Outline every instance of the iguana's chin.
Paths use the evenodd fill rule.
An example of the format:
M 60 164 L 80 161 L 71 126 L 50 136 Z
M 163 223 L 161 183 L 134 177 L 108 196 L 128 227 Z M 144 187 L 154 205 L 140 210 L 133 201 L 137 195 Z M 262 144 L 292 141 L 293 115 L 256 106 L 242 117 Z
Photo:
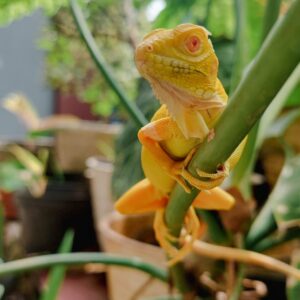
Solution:
M 213 108 L 223 108 L 225 105 L 221 98 L 216 94 L 211 95 L 211 97 L 203 97 L 194 95 L 169 83 L 151 78 L 147 78 L 150 82 L 156 97 L 158 98 L 161 103 L 166 105 L 171 116 L 175 120 L 182 132 L 185 138 L 198 138 L 202 140 L 209 133 L 209 129 L 201 113 L 201 111 Z

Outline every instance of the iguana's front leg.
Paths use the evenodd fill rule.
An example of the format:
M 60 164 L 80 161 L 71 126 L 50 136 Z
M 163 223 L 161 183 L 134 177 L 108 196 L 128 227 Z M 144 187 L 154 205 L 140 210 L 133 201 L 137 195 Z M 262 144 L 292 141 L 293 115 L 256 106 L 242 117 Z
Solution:
M 198 175 L 204 179 L 196 178 L 189 173 L 186 168 L 197 148 L 192 149 L 183 161 L 174 161 L 167 152 L 161 147 L 160 142 L 171 139 L 178 128 L 174 128 L 176 125 L 170 117 L 166 117 L 152 122 L 143 127 L 138 134 L 139 139 L 143 146 L 148 149 L 155 159 L 166 172 L 173 178 L 184 188 L 186 192 L 190 192 L 190 187 L 186 182 L 200 190 L 205 190 L 213 188 L 220 185 L 227 176 L 230 168 L 229 164 L 225 163 L 223 168 L 212 174 L 197 170 Z
M 186 192 L 190 192 L 190 189 L 181 175 L 181 172 L 186 164 L 186 160 L 182 161 L 177 161 L 173 160 L 167 152 L 161 147 L 160 142 L 173 138 L 174 126 L 176 126 L 169 116 L 161 119 L 154 121 L 148 124 L 141 129 L 138 134 L 138 137 L 142 145 L 149 150 L 152 155 L 166 173 L 173 178 L 184 188 Z
M 184 162 L 180 162 L 173 166 L 173 172 L 179 174 L 191 185 L 195 187 L 200 190 L 209 190 L 216 187 L 221 185 L 224 180 L 229 174 L 229 173 L 234 167 L 239 160 L 244 148 L 247 138 L 245 138 L 235 150 L 226 162 L 220 165 L 215 173 L 211 173 L 205 172 L 199 169 L 196 169 L 196 172 L 200 178 L 194 177 L 191 173 L 187 171 L 186 167 L 192 158 L 197 149 L 195 148 L 191 150 L 191 151 L 185 159 Z

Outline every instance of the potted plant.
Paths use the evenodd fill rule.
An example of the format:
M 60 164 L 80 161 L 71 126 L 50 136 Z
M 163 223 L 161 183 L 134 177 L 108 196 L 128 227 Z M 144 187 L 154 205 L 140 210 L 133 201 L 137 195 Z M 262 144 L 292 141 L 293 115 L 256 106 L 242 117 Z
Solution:
M 74 250 L 78 250 L 96 246 L 92 218 L 89 187 L 83 173 L 69 173 L 61 170 L 57 161 L 51 143 L 47 146 L 30 141 L 25 147 L 14 144 L 6 144 L 7 159 L 1 162 L 1 188 L 7 191 L 14 192 L 20 220 L 22 224 L 24 245 L 27 252 L 35 252 L 56 251 L 65 231 L 70 227 L 75 230 Z M 5 100 L 4 107 L 18 114 L 28 127 L 35 134 L 42 131 L 49 130 L 49 124 L 76 123 L 76 118 L 60 116 L 47 119 L 44 123 L 40 121 L 33 108 L 24 96 L 18 95 L 12 95 Z
M 256 157 L 252 157 L 260 147 L 262 141 L 260 133 L 266 134 L 265 130 L 281 109 L 287 98 L 287 92 L 280 98 L 273 99 L 286 80 L 293 82 L 292 87 L 298 80 L 293 81 L 293 72 L 299 61 L 299 40 L 294 38 L 299 30 L 300 1 L 297 0 L 279 23 L 277 23 L 248 69 L 236 90 L 230 97 L 230 102 L 215 127 L 215 134 L 202 143 L 188 169 L 192 173 L 196 174 L 196 168 L 210 172 L 216 170 L 219 164 L 224 162 L 254 125 L 256 121 L 260 120 L 259 128 L 255 127 L 251 133 L 244 154 L 231 179 L 231 186 L 235 191 L 235 198 L 242 198 L 228 215 L 197 210 L 202 224 L 206 224 L 207 234 L 203 240 L 191 239 L 189 235 L 181 235 L 184 218 L 198 191 L 194 190 L 189 195 L 177 185 L 170 195 L 164 216 L 167 229 L 174 238 L 170 242 L 188 244 L 200 258 L 199 263 L 193 256 L 170 267 L 169 275 L 163 270 L 142 262 L 138 258 L 126 259 L 114 256 L 89 254 L 89 261 L 115 265 L 130 266 L 137 269 L 141 269 L 155 278 L 174 284 L 181 295 L 177 297 L 162 295 L 156 299 L 199 299 L 203 298 L 214 299 L 260 299 L 266 291 L 264 282 L 267 276 L 260 280 L 253 279 L 253 273 L 248 266 L 255 265 L 289 276 L 287 291 L 289 299 L 299 299 L 299 260 L 295 252 L 292 266 L 264 252 L 292 240 L 299 239 L 299 213 L 297 206 L 299 199 L 299 190 L 297 184 L 299 180 L 299 157 L 291 157 L 291 152 L 287 147 L 288 159 L 276 186 L 263 205 L 257 205 L 256 211 L 249 205 L 252 194 L 252 176 Z M 237 31 L 236 71 L 231 82 L 234 89 L 242 76 L 244 54 L 242 46 L 251 39 L 243 39 L 247 32 Z M 53 264 L 83 263 L 87 261 L 83 255 L 69 255 L 65 256 L 40 258 L 44 266 L 47 258 Z M 274 1 L 267 2 L 264 36 L 269 32 L 279 12 L 279 0 L 275 8 Z M 194 15 L 197 2 L 184 3 L 180 2 L 177 7 L 181 18 L 188 12 Z M 222 2 L 224 10 L 213 4 L 217 2 L 209 1 L 205 11 L 211 13 L 217 11 L 221 16 L 226 15 L 228 3 Z M 72 0 L 71 7 L 85 38 L 88 32 L 83 29 L 79 6 Z M 159 20 L 173 20 L 175 8 L 169 4 Z M 25 266 L 13 269 L 13 265 L 6 264 L 3 272 L 0 268 L 0 274 L 24 270 Z M 240 1 L 237 6 L 236 19 L 240 22 L 245 2 Z M 138 125 L 147 123 L 129 107 L 129 111 Z M 26 261 L 26 267 L 41 267 L 41 264 L 32 259 Z M 212 19 L 223 20 L 207 15 L 204 20 L 207 26 Z M 254 25 L 263 24 L 256 19 L 250 18 Z M 260 118 L 269 105 L 267 117 Z M 260 9 L 264 9 L 261 3 L 253 3 Z M 186 226 L 185 230 L 193 229 L 193 226 Z M 97 55 L 93 56 L 100 66 Z M 255 176 L 257 182 L 263 177 Z M 197 42 L 189 46 L 200 46 Z M 275 66 L 274 61 L 283 63 Z M 211 259 L 212 265 L 205 265 Z M 268 288 L 272 298 L 272 288 Z M 260 43 L 256 38 L 256 47 Z M 238 221 L 237 226 L 231 221 Z M 170 244 L 172 251 L 177 252 Z M 244 24 L 238 24 L 242 29 Z M 135 296 L 140 297 L 138 291 Z

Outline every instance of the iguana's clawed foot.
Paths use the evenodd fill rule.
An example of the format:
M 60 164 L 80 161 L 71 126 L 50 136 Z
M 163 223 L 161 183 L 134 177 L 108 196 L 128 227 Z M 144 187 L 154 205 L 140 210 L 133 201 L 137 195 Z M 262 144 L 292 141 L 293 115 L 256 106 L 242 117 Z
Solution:
M 193 242 L 200 236 L 200 223 L 198 218 L 193 208 L 191 206 L 186 214 L 184 227 L 179 238 L 172 236 L 169 232 L 164 220 L 164 209 L 158 210 L 155 215 L 154 226 L 156 237 L 161 247 L 165 250 L 167 254 L 170 259 L 168 262 L 169 266 L 173 265 L 182 260 L 187 254 L 191 252 Z M 178 249 L 175 245 L 179 245 L 183 244 L 183 247 Z
M 186 157 L 183 161 L 175 163 L 171 171 L 171 176 L 183 187 L 185 191 L 189 193 L 191 189 L 190 190 L 190 185 L 196 188 L 200 190 L 208 190 L 220 185 L 229 174 L 229 169 L 226 163 L 221 165 L 218 169 L 216 173 L 209 173 L 202 171 L 198 169 L 196 171 L 199 177 L 204 179 L 197 178 L 192 175 L 186 168 L 192 157 L 197 150 L 195 147 Z M 188 183 L 191 185 L 186 184 Z
M 216 173 L 209 173 L 202 171 L 198 169 L 196 171 L 199 177 L 204 179 L 199 179 L 192 176 L 185 168 L 182 172 L 182 177 L 193 186 L 200 190 L 208 190 L 218 186 L 221 185 L 224 180 L 229 174 L 229 168 L 228 168 L 226 163 L 219 167 Z
M 186 168 L 188 164 L 192 158 L 197 149 L 198 148 L 193 148 L 188 154 L 183 161 L 175 162 L 170 172 L 172 177 L 182 186 L 185 191 L 185 192 L 190 193 L 191 189 L 190 185 L 187 184 L 184 177 L 182 175 L 185 170 L 186 172 Z

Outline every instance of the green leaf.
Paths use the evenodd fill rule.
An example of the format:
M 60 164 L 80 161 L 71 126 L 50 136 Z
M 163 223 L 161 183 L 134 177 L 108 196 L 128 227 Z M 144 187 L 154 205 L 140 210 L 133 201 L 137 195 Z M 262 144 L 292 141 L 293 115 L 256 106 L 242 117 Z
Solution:
M 82 11 L 81 8 L 76 0 L 71 0 L 70 3 L 72 13 L 79 32 L 88 49 L 90 54 L 94 61 L 98 69 L 108 84 L 117 96 L 131 118 L 135 121 L 138 126 L 144 126 L 148 121 L 143 114 L 133 102 L 129 100 L 129 99 L 119 84 L 116 80 L 111 70 L 108 66 L 95 40 L 92 35 Z
M 47 283 L 41 295 L 40 300 L 53 300 L 57 299 L 57 296 L 60 288 L 65 276 L 66 268 L 65 266 L 55 266 L 53 267 L 52 267 L 49 273 Z M 71 251 L 73 243 L 74 237 L 74 231 L 72 230 L 68 230 L 65 234 L 62 241 L 58 251 L 58 253 L 67 253 Z
M 118 198 L 127 190 L 137 182 L 145 177 L 142 170 L 140 157 L 141 153 L 141 145 L 137 138 L 137 134 L 138 128 L 131 122 L 125 126 L 121 135 L 117 138 L 115 147 L 117 155 L 116 157 L 112 183 L 114 196 Z M 136 102 L 146 117 L 150 119 L 159 106 L 158 101 L 154 97 L 151 89 L 147 81 L 140 78 L 138 88 L 138 94 L 136 100 Z
M 229 39 L 233 38 L 234 34 L 234 16 L 233 1 L 229 0 L 213 0 L 210 7 L 210 15 L 207 23 L 207 27 L 214 37 L 225 37 Z
M 280 0 L 269 0 L 266 7 L 263 18 L 263 5 L 257 1 L 246 1 L 236 0 L 237 12 L 237 43 L 236 56 L 238 57 L 236 65 L 234 69 L 232 80 L 232 88 L 234 88 L 239 80 L 242 76 L 242 70 L 257 51 L 262 39 L 264 40 L 267 35 L 274 24 L 279 14 Z M 283 105 L 289 92 L 286 87 L 279 93 L 281 97 L 276 97 L 259 122 L 253 127 L 248 136 L 248 139 L 244 151 L 240 160 L 232 175 L 232 185 L 238 186 L 246 199 L 250 198 L 252 193 L 251 186 L 251 176 L 257 154 L 258 149 L 261 145 L 263 135 L 266 128 L 276 116 Z
M 232 73 L 233 66 L 235 58 L 234 54 L 235 48 L 235 43 L 233 40 L 223 39 L 225 38 L 220 39 L 216 39 L 216 41 L 212 36 L 212 42 L 214 46 L 215 51 L 219 61 L 219 65 L 218 76 L 223 86 L 227 92 L 228 92 L 230 88 L 230 84 Z
M 208 235 L 211 240 L 215 243 L 220 244 L 224 244 L 228 243 L 229 239 L 229 236 L 224 229 L 224 228 L 221 223 L 216 212 L 197 209 L 196 210 L 197 215 L 201 217 L 201 218 L 208 226 Z
M 281 116 L 270 126 L 266 132 L 265 137 L 268 138 L 279 138 L 283 136 L 290 125 L 292 125 L 299 117 L 300 119 L 300 108 L 296 108 L 286 113 Z
M 154 28 L 169 28 L 174 27 L 179 24 L 184 22 L 191 21 L 191 9 L 195 2 L 195 0 L 188 0 L 184 1 L 178 0 L 168 0 L 165 7 L 160 13 L 157 17 L 154 23 Z
M 0 162 L 0 188 L 8 192 L 13 192 L 26 186 L 26 181 L 25 183 L 24 176 L 26 171 L 22 165 L 16 161 L 14 160 L 8 160 L 6 161 Z
M 280 177 L 280 181 L 278 186 L 276 190 L 276 195 L 273 196 L 273 200 L 272 211 L 277 225 L 280 230 L 285 230 L 289 228 L 295 227 L 300 225 L 300 195 L 299 191 L 300 173 L 300 155 L 288 161 Z
M 263 252 L 267 250 L 282 244 L 289 241 L 299 238 L 300 238 L 300 228 L 296 227 L 297 228 L 291 228 L 287 230 L 284 232 L 280 232 L 276 231 L 272 234 L 261 240 L 252 247 L 251 246 L 251 250 L 258 252 Z
M 1 284 L 0 285 L 0 298 L 1 300 L 4 295 L 5 291 L 5 286 Z
M 67 5 L 68 1 L 66 0 L 25 0 L 27 1 L 19 0 L 2 0 L 0 7 L 0 26 L 5 25 L 13 21 L 30 14 L 35 10 L 39 8 L 43 8 L 45 12 L 49 15 L 53 15 L 60 7 Z
M 232 181 L 234 185 L 238 185 L 246 198 L 251 195 L 250 178 L 258 150 L 266 137 L 270 137 L 277 130 L 277 134 L 283 133 L 284 127 L 288 125 L 296 118 L 298 113 L 296 111 L 287 116 L 284 120 L 279 119 L 280 121 L 274 125 L 272 124 L 282 109 L 298 81 L 300 74 L 300 65 L 299 63 L 295 69 L 286 81 L 260 120 L 251 131 L 248 137 L 248 140 L 245 149 L 241 158 L 233 173 Z
M 42 163 L 38 160 L 38 158 L 29 151 L 28 150 L 17 145 L 11 145 L 8 149 L 9 152 L 13 154 L 16 158 L 22 165 L 36 176 L 41 176 L 44 172 L 44 167 Z
M 300 75 L 298 78 L 298 84 L 289 97 L 289 98 L 285 105 L 286 107 L 290 107 L 299 106 L 300 104 Z
M 106 265 L 115 265 L 132 268 L 138 270 L 140 270 L 164 282 L 168 282 L 169 276 L 165 269 L 159 268 L 152 264 L 147 263 L 136 257 L 131 258 L 118 256 L 119 255 L 111 255 L 107 253 L 91 252 L 86 252 L 80 253 L 55 254 L 43 255 L 25 258 L 17 260 L 6 262 L 1 265 L 0 272 L 0 277 L 12 274 L 16 274 L 22 272 L 26 272 L 39 269 L 43 269 L 54 266 L 79 265 L 90 263 L 98 263 Z
M 246 243 L 247 247 L 253 247 L 258 242 L 273 232 L 278 228 L 283 230 L 300 224 L 300 211 L 299 207 L 300 199 L 299 187 L 300 177 L 300 156 L 296 156 L 291 158 L 287 158 L 278 180 L 274 188 L 262 210 L 260 212 L 251 226 L 246 238 Z
M 231 81 L 231 92 L 233 92 L 246 70 L 245 69 L 257 52 L 261 43 L 261 33 L 263 18 L 263 7 L 262 3 L 256 0 L 235 0 L 236 27 L 235 38 L 236 42 L 235 59 L 235 63 L 233 71 L 233 75 Z

